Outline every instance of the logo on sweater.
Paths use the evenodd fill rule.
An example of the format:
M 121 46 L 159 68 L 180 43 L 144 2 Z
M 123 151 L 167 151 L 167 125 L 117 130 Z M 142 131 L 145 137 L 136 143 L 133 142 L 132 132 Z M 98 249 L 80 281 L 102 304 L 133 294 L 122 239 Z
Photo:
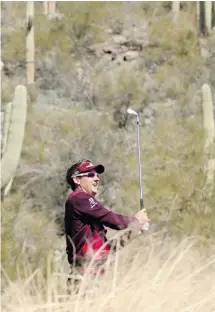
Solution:
M 90 208 L 95 208 L 93 207 L 97 204 L 93 198 L 91 198 L 93 197 L 89 198 Z

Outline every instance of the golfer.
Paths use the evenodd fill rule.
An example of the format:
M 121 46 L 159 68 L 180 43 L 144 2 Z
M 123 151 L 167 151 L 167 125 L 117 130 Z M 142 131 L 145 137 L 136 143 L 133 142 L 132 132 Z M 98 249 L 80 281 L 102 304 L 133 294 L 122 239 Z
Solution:
M 67 170 L 66 179 L 72 190 L 71 194 L 67 197 L 65 205 L 65 218 L 66 250 L 69 264 L 82 267 L 85 262 L 93 257 L 97 251 L 97 255 L 96 260 L 101 261 L 106 258 L 106 257 L 110 251 L 110 245 L 107 241 L 106 232 L 107 232 L 106 227 L 107 227 L 117 230 L 121 230 L 134 225 L 140 229 L 142 228 L 144 224 L 150 222 L 144 209 L 139 211 L 133 216 L 127 216 L 115 213 L 109 209 L 104 207 L 95 197 L 98 192 L 98 189 L 100 180 L 99 175 L 103 173 L 105 169 L 103 165 L 94 165 L 88 160 L 83 160 L 74 164 Z

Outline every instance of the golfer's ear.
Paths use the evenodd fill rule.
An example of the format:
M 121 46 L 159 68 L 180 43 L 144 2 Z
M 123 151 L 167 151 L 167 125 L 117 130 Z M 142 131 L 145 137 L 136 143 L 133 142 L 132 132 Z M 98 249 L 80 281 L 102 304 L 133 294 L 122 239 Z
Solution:
M 72 178 L 75 184 L 80 185 L 80 179 L 78 177 L 74 177 Z

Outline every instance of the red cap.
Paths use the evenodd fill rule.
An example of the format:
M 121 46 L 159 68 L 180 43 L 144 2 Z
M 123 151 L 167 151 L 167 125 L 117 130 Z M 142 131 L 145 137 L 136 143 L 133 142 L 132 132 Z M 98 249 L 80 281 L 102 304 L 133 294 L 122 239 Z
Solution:
M 105 170 L 104 166 L 100 164 L 98 165 L 94 165 L 89 161 L 83 161 L 79 166 L 76 171 L 75 174 L 83 173 L 87 172 L 94 171 L 94 170 L 99 174 L 103 173 Z

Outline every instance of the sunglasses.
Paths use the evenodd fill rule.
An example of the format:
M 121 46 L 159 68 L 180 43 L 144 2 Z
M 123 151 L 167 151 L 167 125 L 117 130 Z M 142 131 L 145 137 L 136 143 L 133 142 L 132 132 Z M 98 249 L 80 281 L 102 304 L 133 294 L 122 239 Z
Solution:
M 85 172 L 87 173 L 82 173 L 74 175 L 72 176 L 75 177 L 80 177 L 84 176 L 92 178 L 96 176 L 99 177 L 99 174 L 96 172 Z

